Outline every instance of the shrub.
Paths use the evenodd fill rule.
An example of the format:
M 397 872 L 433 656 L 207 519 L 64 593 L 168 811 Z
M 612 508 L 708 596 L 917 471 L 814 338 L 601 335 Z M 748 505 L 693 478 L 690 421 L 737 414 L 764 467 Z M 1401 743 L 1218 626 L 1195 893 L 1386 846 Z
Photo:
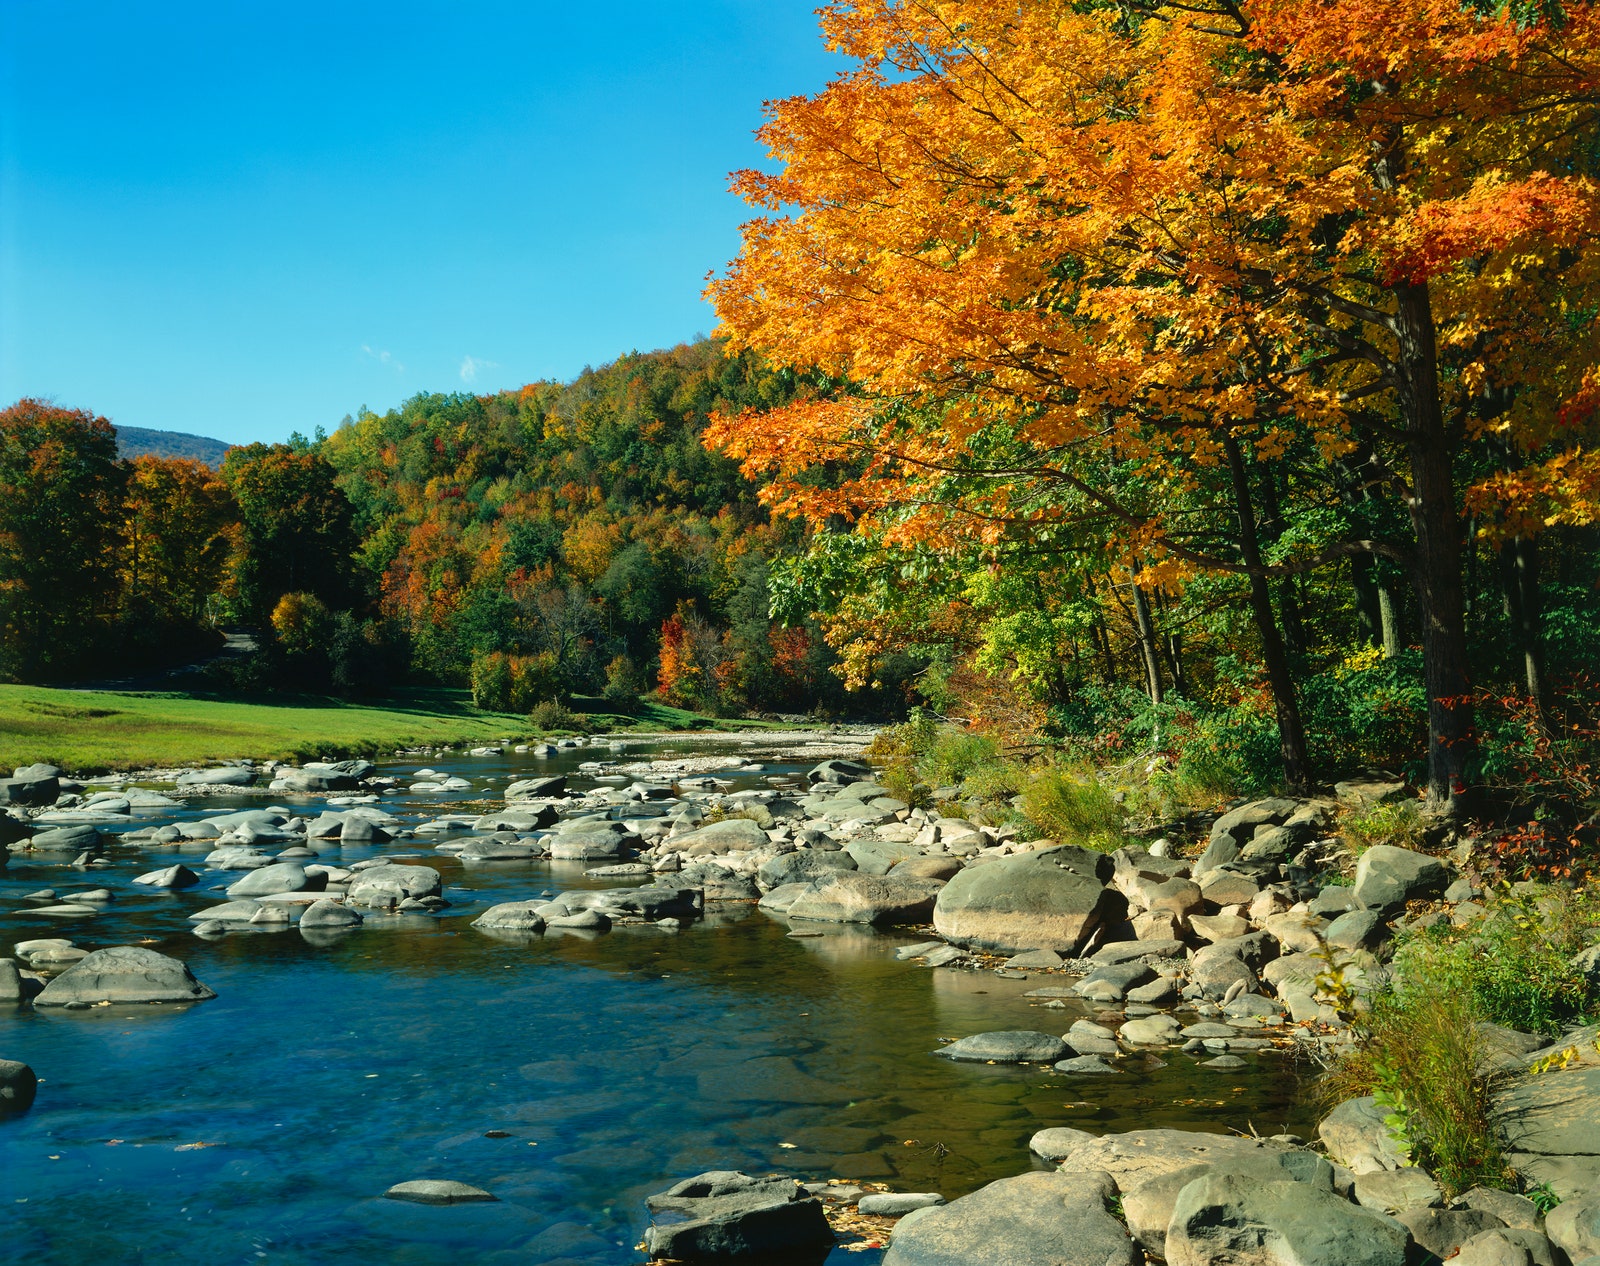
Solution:
M 1001 756 L 999 746 L 992 738 L 950 726 L 939 728 L 928 748 L 918 761 L 919 772 L 934 786 L 952 785 L 961 782 L 978 769 L 999 763 Z
M 1069 770 L 1051 767 L 1034 775 L 1023 790 L 1023 813 L 1045 835 L 1059 841 L 1107 851 L 1123 843 L 1123 813 L 1110 792 L 1088 767 Z
M 474 705 L 485 710 L 526 713 L 538 700 L 552 697 L 558 692 L 559 674 L 555 657 L 550 652 L 527 656 L 494 652 L 475 654 L 470 667 L 469 679 Z
M 582 718 L 557 701 L 547 699 L 534 705 L 529 714 L 529 721 L 542 731 L 565 730 L 575 730 L 582 727 Z
M 1402 949 L 1396 960 L 1395 984 L 1375 997 L 1357 1028 L 1358 1045 L 1327 1074 L 1324 1088 L 1337 1098 L 1371 1093 L 1385 1109 L 1391 1134 L 1413 1161 L 1427 1169 L 1450 1196 L 1475 1186 L 1507 1187 L 1512 1177 L 1495 1129 L 1492 1104 L 1497 1078 L 1490 1068 L 1481 1023 L 1485 1016 L 1473 991 L 1459 988 L 1450 955 L 1422 939 Z
M 647 685 L 644 676 L 632 658 L 625 654 L 614 657 L 607 667 L 603 697 L 611 704 L 623 707 L 631 707 L 636 704 L 640 695 L 644 693 Z
M 1366 806 L 1352 810 L 1345 815 L 1342 826 L 1345 839 L 1359 851 L 1379 843 L 1414 849 L 1423 841 L 1427 823 L 1416 800 L 1403 800 Z

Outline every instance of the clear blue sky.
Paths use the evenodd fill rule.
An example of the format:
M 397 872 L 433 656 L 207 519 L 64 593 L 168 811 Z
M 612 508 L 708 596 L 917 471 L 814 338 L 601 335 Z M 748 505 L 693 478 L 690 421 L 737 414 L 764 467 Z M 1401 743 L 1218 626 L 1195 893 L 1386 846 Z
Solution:
M 364 403 L 380 411 L 421 390 L 492 390 L 546 377 L 567 378 L 629 350 L 671 345 L 712 329 L 713 315 L 699 297 L 705 275 L 731 258 L 746 209 L 726 191 L 726 173 L 762 160 L 752 136 L 764 99 L 818 90 L 837 68 L 818 40 L 812 0 L 636 0 L 558 5 L 538 0 L 205 0 L 0 0 L 0 404 L 31 394 L 94 410 L 119 423 L 251 441 L 332 425 Z

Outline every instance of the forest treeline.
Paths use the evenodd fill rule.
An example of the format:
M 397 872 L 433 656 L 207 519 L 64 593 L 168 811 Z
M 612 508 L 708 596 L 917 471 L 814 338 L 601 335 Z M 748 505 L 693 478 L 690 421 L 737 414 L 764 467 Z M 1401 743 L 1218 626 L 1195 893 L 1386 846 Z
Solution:
M 714 423 L 708 438 L 763 483 L 770 504 L 820 529 L 796 581 L 796 609 L 819 610 L 847 662 L 901 640 L 947 645 L 951 664 L 991 668 L 1016 685 L 1020 733 L 1040 723 L 1118 751 L 1213 768 L 1218 784 L 1311 786 L 1366 763 L 1407 766 L 1438 806 L 1466 813 L 1474 788 L 1511 767 L 1595 794 L 1596 537 L 1600 492 L 1600 8 L 1590 3 L 1152 0 L 1021 6 L 1001 0 L 847 0 L 820 11 L 826 41 L 853 64 L 818 93 L 770 103 L 760 135 L 773 162 L 734 179 L 755 212 L 737 260 L 708 290 L 733 346 L 842 384 L 842 389 Z M 982 689 L 950 706 L 999 708 Z
M 421 396 L 310 439 L 232 449 L 218 472 L 152 459 L 120 464 L 103 421 L 25 400 L 0 416 L 0 668 L 12 678 L 62 679 L 153 656 L 226 621 L 263 629 L 266 645 L 239 684 L 361 691 L 407 675 L 470 685 L 481 702 L 520 710 L 547 699 L 649 694 L 710 711 L 896 712 L 915 702 L 1008 739 L 1164 768 L 1213 792 L 1316 786 L 1369 766 L 1407 772 L 1438 806 L 1460 810 L 1484 783 L 1600 800 L 1600 61 L 1600 11 L 1592 4 L 1375 4 L 1368 0 L 1141 0 L 1061 6 L 961 0 L 934 7 L 849 0 L 821 11 L 828 40 L 856 66 L 817 94 L 772 103 L 761 136 L 774 162 L 734 180 L 755 210 L 738 259 L 710 286 L 720 337 L 502 394 Z
M 645 695 L 710 713 L 903 711 L 912 659 L 887 655 L 872 686 L 850 691 L 832 670 L 836 657 L 806 618 L 777 625 L 769 615 L 768 566 L 802 548 L 805 529 L 791 521 L 773 522 L 734 463 L 701 443 L 710 412 L 774 407 L 794 395 L 793 379 L 706 339 L 666 351 L 630 355 L 566 384 L 544 382 L 496 395 L 420 394 L 393 411 L 348 417 L 329 434 L 231 448 L 218 469 L 175 457 L 118 460 L 114 427 L 91 413 L 25 399 L 0 414 L 0 674 L 22 682 L 114 677 L 203 655 L 226 625 L 256 629 L 261 653 L 219 669 L 218 686 L 366 694 L 410 679 L 469 686 L 482 706 L 526 712 L 537 703 L 597 695 L 622 708 Z

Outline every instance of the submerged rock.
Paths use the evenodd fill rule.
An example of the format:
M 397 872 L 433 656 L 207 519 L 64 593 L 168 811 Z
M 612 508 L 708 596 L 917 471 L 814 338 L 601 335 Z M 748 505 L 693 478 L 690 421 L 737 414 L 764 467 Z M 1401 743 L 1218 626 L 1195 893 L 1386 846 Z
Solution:
M 36 1007 L 63 1006 L 104 1002 L 150 1004 L 200 1001 L 217 997 L 214 992 L 196 980 L 183 962 L 143 947 L 123 946 L 94 951 L 48 983 L 33 1003 Z

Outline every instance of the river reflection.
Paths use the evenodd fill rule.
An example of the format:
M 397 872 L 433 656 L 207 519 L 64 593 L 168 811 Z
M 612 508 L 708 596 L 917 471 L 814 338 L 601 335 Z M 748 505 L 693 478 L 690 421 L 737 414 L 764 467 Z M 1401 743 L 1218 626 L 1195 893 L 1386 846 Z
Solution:
M 42 887 L 86 887 L 82 873 L 17 857 L 0 876 L 0 954 L 27 937 L 70 936 L 87 949 L 138 941 L 185 960 L 219 998 L 190 1007 L 0 1013 L 0 1056 L 28 1061 L 44 1080 L 32 1112 L 0 1122 L 0 1261 L 72 1266 L 149 1262 L 625 1263 L 638 1261 L 646 1193 L 708 1167 L 875 1180 L 954 1196 L 1027 1167 L 1026 1139 L 1046 1124 L 1118 1131 L 1152 1125 L 1309 1129 L 1290 1071 L 1268 1056 L 1235 1073 L 1202 1069 L 1185 1056 L 1092 1081 L 1031 1069 L 950 1063 L 931 1054 L 942 1039 L 987 1029 L 1040 1028 L 1059 1033 L 1091 1008 L 1047 1009 L 1021 995 L 1042 983 L 900 963 L 892 949 L 920 938 L 797 923 L 742 906 L 715 907 L 707 921 L 680 932 L 622 926 L 609 933 L 493 938 L 467 925 L 487 904 L 593 883 L 577 862 L 463 865 L 420 839 L 381 846 L 438 867 L 453 905 L 441 918 L 371 916 L 361 930 L 312 943 L 297 930 L 195 939 L 187 915 L 219 898 L 210 885 L 174 894 L 139 890 L 132 876 L 197 855 L 164 848 L 112 851 L 117 867 L 86 876 L 117 894 L 106 914 L 65 924 L 28 912 L 21 896 Z M 390 1184 L 418 1177 L 454 1178 L 490 1189 L 501 1203 L 430 1209 L 377 1198 Z M 430 762 L 483 783 L 550 767 L 525 758 L 473 761 Z M 326 859 L 348 863 L 381 850 L 313 843 Z M 216 797 L 168 817 L 266 801 Z M 875 1254 L 835 1252 L 834 1261 L 871 1262 Z

